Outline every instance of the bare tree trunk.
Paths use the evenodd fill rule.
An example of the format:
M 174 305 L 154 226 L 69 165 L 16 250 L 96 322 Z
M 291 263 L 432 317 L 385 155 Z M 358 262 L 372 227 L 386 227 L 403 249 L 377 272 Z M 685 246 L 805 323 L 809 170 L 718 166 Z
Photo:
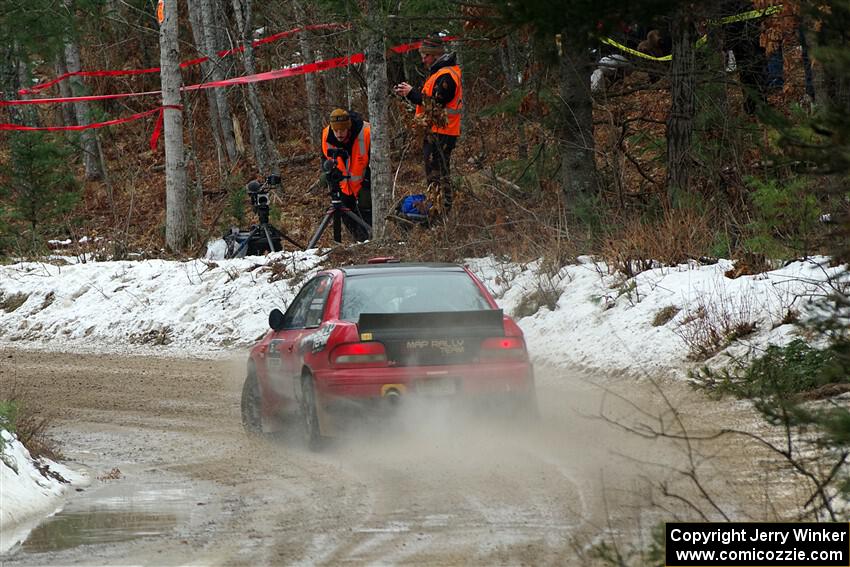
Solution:
M 324 87 L 325 101 L 325 108 L 347 107 L 346 82 L 346 72 L 345 68 L 337 68 L 328 70 L 320 74 L 321 79 Z
M 507 88 L 509 92 L 515 92 L 519 90 L 521 86 L 516 44 L 513 33 L 509 33 L 505 39 L 505 44 L 500 51 L 502 61 L 503 71 L 505 75 Z M 518 116 L 513 120 L 515 126 L 518 155 L 519 159 L 527 159 L 528 151 L 528 146 L 522 117 Z
M 223 154 L 221 124 L 215 89 L 204 89 L 209 111 L 209 122 L 216 148 L 220 175 L 222 168 Z M 197 0 L 188 0 L 188 11 L 195 45 L 198 52 L 202 54 L 206 53 L 206 34 L 199 4 Z M 203 82 L 209 81 L 212 75 L 211 65 L 208 61 L 201 64 L 203 75 Z
M 18 71 L 20 49 L 15 41 L 7 44 L 3 44 L 2 57 L 0 57 L 0 98 L 7 100 L 13 100 L 17 98 L 17 92 L 21 88 L 20 81 L 20 75 Z M 25 116 L 24 112 L 27 106 L 9 106 L 7 109 L 10 122 L 14 124 L 23 125 L 37 125 L 34 123 L 29 122 L 29 116 Z
M 306 89 L 309 133 L 312 146 L 317 147 L 321 144 L 321 133 L 323 126 L 318 100 L 318 92 L 317 79 L 313 73 L 304 75 Z M 299 36 L 299 45 L 305 65 L 314 62 L 313 47 L 309 32 L 301 32 Z M 293 0 L 292 4 L 298 25 L 304 28 L 308 23 L 308 19 L 302 0 Z
M 104 177 L 100 162 L 95 130 L 80 130 L 80 139 L 84 157 L 85 171 L 85 179 L 94 180 Z M 66 66 L 69 72 L 77 72 L 81 70 L 81 62 L 79 48 L 76 38 L 69 35 L 65 40 L 64 49 Z M 88 104 L 84 102 L 75 102 L 74 107 L 77 124 L 81 126 L 90 124 L 88 108 Z M 83 96 L 87 91 L 83 81 L 78 75 L 69 80 L 71 92 L 75 96 Z M 74 7 L 73 0 L 64 0 L 64 6 L 69 13 L 69 17 L 74 18 Z
M 380 239 L 384 237 L 386 232 L 386 217 L 391 212 L 392 202 L 392 179 L 390 159 L 390 128 L 388 108 L 388 92 L 386 51 L 384 26 L 385 18 L 381 0 L 369 0 L 368 5 L 369 21 L 372 27 L 368 28 L 366 40 L 366 71 L 369 117 L 371 128 L 371 146 L 370 159 L 373 220 L 373 238 Z
M 590 77 L 593 61 L 588 51 L 581 43 L 574 40 L 574 35 L 566 29 L 561 32 L 562 50 L 560 58 L 560 94 L 562 104 L 558 140 L 561 159 L 562 191 L 569 202 L 581 201 L 595 194 L 597 178 L 592 113 L 592 101 L 590 87 Z
M 671 84 L 671 106 L 667 124 L 666 136 L 667 142 L 667 190 L 669 203 L 675 206 L 682 192 L 687 192 L 689 188 L 691 159 L 691 146 L 695 108 L 695 68 L 694 33 L 688 10 L 682 9 L 674 16 L 671 27 L 672 51 Z
M 183 251 L 188 243 L 190 223 L 190 208 L 186 180 L 186 160 L 183 143 L 183 124 L 182 111 L 178 108 L 163 108 L 164 141 L 166 164 L 166 246 L 173 251 Z M 179 65 L 180 60 L 178 38 L 178 11 L 176 1 L 166 0 L 164 4 L 164 20 L 160 27 L 160 55 L 162 98 L 164 106 L 179 106 L 181 102 L 180 90 L 182 82 Z
M 76 119 L 72 103 L 61 103 L 61 113 L 63 124 L 67 126 L 76 125 Z M 54 64 L 57 77 L 64 75 L 67 71 L 67 67 L 63 55 L 57 55 Z M 61 98 L 68 98 L 72 96 L 72 92 L 68 81 L 62 81 L 58 84 Z
M 279 173 L 279 166 L 281 158 L 271 137 L 265 114 L 259 99 L 255 84 L 246 84 L 247 96 L 247 110 L 254 154 L 258 169 L 264 175 L 271 173 Z M 252 15 L 252 0 L 232 0 L 234 10 L 241 43 L 244 48 L 242 59 L 246 74 L 255 74 L 255 69 L 250 34 Z
M 213 0 L 200 0 L 205 55 L 209 57 L 208 70 L 213 81 L 220 81 L 225 79 L 225 74 L 223 64 L 217 53 L 220 48 L 217 38 L 218 34 L 214 8 L 212 4 Z M 225 88 L 214 88 L 214 92 L 223 141 L 230 164 L 238 160 L 238 153 L 236 145 L 232 118 Z
M 21 88 L 29 88 L 32 84 L 30 68 L 29 57 L 26 53 L 19 49 L 20 56 L 15 60 L 17 78 L 15 92 Z M 23 118 L 25 124 L 32 126 L 39 126 L 41 123 L 36 107 L 27 105 L 21 111 Z M 21 98 L 30 99 L 32 95 L 27 95 Z

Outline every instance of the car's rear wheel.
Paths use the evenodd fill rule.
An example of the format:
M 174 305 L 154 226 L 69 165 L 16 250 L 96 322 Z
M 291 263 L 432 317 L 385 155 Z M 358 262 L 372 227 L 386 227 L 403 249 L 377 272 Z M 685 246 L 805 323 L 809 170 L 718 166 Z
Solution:
M 243 385 L 241 400 L 241 418 L 243 427 L 248 433 L 257 434 L 262 433 L 263 428 L 262 424 L 261 405 L 261 400 L 258 381 L 255 372 L 250 368 Z
M 307 375 L 302 378 L 301 414 L 305 433 L 305 438 L 308 448 L 313 451 L 319 451 L 323 446 L 324 442 L 324 438 L 321 434 L 319 422 L 317 399 L 314 382 L 311 376 Z

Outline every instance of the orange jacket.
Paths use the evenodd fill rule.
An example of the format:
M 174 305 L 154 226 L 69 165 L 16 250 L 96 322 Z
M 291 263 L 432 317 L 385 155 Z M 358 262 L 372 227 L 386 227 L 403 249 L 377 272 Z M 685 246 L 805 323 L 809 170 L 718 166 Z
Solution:
M 349 178 L 343 180 L 340 184 L 343 193 L 357 197 L 362 187 L 365 174 L 369 164 L 369 156 L 371 140 L 370 124 L 364 121 L 361 129 L 353 143 L 350 155 L 346 161 L 341 157 L 336 157 L 336 166 Z M 325 126 L 322 135 L 322 152 L 326 159 L 330 159 L 328 155 L 328 138 L 330 126 Z
M 445 106 L 448 119 L 448 126 L 442 127 L 432 126 L 431 131 L 436 133 L 456 136 L 460 136 L 460 129 L 461 115 L 463 103 L 462 94 L 461 71 L 460 66 L 454 65 L 455 66 L 444 67 L 432 74 L 425 83 L 422 90 L 423 94 L 427 96 L 433 96 L 434 87 L 438 78 L 446 74 L 450 74 L 456 85 L 455 97 Z M 416 112 L 417 117 L 425 111 L 423 105 L 416 105 Z

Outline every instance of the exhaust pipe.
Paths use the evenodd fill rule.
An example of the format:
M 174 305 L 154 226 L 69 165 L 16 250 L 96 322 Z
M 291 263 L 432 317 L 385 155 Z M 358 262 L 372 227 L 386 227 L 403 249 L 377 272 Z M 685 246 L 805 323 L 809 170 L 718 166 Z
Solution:
M 394 408 L 400 405 L 402 399 L 402 395 L 406 393 L 407 389 L 406 384 L 384 384 L 381 389 L 381 397 L 385 400 L 387 405 Z
M 398 406 L 401 402 L 401 394 L 398 390 L 393 388 L 386 391 L 384 397 L 390 406 Z

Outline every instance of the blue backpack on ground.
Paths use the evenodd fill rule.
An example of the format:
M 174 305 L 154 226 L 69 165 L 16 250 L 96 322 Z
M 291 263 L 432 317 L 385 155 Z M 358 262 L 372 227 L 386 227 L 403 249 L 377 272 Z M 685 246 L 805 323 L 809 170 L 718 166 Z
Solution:
M 424 211 L 423 211 L 421 206 L 417 206 L 417 203 L 426 201 L 426 196 L 423 194 L 416 194 L 405 197 L 402 201 L 400 207 L 400 212 L 405 215 L 417 216 L 423 216 Z M 426 209 L 431 207 L 427 206 Z

